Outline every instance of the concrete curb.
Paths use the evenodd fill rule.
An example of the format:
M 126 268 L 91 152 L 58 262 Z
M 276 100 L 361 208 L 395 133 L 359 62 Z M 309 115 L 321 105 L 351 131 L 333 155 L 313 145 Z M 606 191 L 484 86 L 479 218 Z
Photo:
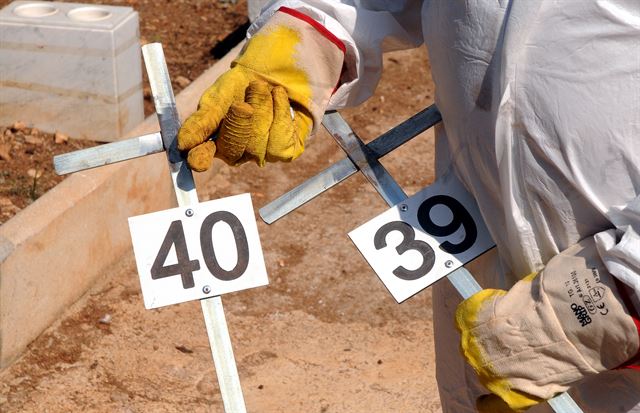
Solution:
M 14 361 L 39 334 L 60 316 L 63 311 L 81 297 L 99 276 L 131 247 L 127 217 L 176 206 L 164 153 L 74 174 L 0 227 L 0 371 Z M 226 70 L 243 45 L 242 42 L 180 93 L 176 99 L 181 118 L 195 110 L 201 93 Z M 154 114 L 126 135 L 135 136 L 160 130 Z M 215 172 L 211 171 L 197 176 L 197 180 L 209 179 Z

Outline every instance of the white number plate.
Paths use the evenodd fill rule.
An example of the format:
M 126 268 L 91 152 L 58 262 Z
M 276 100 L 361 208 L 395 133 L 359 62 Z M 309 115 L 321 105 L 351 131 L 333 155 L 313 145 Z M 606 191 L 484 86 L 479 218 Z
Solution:
M 448 175 L 399 204 L 352 231 L 349 236 L 396 300 L 402 302 L 483 253 L 495 245 L 490 236 L 473 198 L 454 175 Z
M 244 194 L 235 196 L 128 218 L 129 225 L 145 306 L 148 309 L 214 296 L 269 284 L 250 195 Z

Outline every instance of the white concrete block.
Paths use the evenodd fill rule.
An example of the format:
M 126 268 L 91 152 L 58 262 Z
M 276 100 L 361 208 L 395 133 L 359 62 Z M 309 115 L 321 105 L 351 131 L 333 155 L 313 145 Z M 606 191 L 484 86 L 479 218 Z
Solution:
M 138 13 L 129 7 L 50 2 L 15 1 L 0 10 L 0 123 L 7 124 L 17 120 L 24 120 L 45 131 L 61 131 L 73 137 L 104 141 L 116 140 L 144 120 L 142 85 L 142 66 L 140 53 Z

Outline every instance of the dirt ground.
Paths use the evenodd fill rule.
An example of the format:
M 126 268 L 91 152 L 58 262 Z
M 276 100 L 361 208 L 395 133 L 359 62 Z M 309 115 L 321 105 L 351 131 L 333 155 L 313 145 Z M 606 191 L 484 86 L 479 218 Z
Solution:
M 354 177 L 269 227 L 257 218 L 270 281 L 270 286 L 226 295 L 223 300 L 248 412 L 441 412 L 435 380 L 432 327 L 431 293 L 427 290 L 398 306 L 345 234 L 385 210 L 386 205 L 360 175 Z M 128 253 L 56 323 L 31 344 L 29 350 L 15 364 L 0 373 L 0 412 L 223 412 L 222 405 L 199 303 L 191 302 L 149 311 L 144 309 L 132 253 Z M 385 76 L 375 95 L 366 104 L 342 113 L 366 142 L 433 102 L 433 88 L 424 49 L 390 54 L 384 58 Z M 250 191 L 257 209 L 344 156 L 330 137 L 323 133 L 313 138 L 303 156 L 291 164 L 268 165 L 264 170 L 248 164 L 234 169 L 217 162 L 217 179 L 200 183 L 198 189 L 201 201 Z M 409 195 L 433 181 L 433 137 L 428 131 L 382 160 Z

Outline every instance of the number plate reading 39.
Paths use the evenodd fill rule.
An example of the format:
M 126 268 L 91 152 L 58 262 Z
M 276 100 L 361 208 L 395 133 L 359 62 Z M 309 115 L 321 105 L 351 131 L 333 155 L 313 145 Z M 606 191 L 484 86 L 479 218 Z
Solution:
M 148 309 L 214 296 L 269 284 L 252 205 L 250 195 L 244 194 L 129 218 L 130 231 L 145 305 Z
M 494 246 L 474 200 L 454 175 L 448 175 L 387 211 L 351 232 L 349 236 L 396 300 L 401 302 L 437 281 Z

